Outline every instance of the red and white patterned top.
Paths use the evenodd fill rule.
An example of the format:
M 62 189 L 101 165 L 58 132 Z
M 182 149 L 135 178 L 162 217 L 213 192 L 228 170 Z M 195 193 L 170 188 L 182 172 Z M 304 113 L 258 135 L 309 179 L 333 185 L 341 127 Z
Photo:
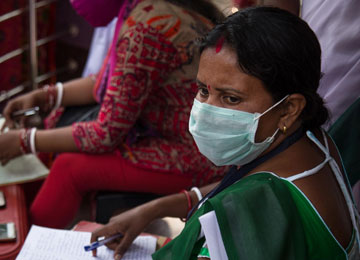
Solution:
M 131 12 L 118 34 L 115 51 L 116 61 L 114 68 L 109 73 L 109 80 L 101 102 L 101 109 L 96 121 L 73 123 L 73 136 L 77 146 L 83 152 L 95 153 L 116 152 L 138 166 L 166 173 L 183 174 L 192 175 L 196 185 L 201 185 L 220 178 L 226 169 L 215 166 L 199 153 L 191 135 L 188 131 L 188 124 L 191 107 L 198 88 L 195 83 L 199 58 L 198 48 L 196 44 L 196 38 L 201 36 L 213 26 L 204 17 L 162 0 L 143 0 Z M 104 64 L 105 71 L 110 67 Z

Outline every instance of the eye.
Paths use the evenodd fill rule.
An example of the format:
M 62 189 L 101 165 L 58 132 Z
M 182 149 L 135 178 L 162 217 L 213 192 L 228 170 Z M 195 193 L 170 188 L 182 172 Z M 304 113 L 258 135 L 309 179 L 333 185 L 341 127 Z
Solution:
M 205 98 L 207 98 L 209 94 L 208 89 L 205 87 L 203 87 L 199 86 L 198 91 L 198 95 L 199 93 L 200 97 Z
M 238 97 L 234 96 L 224 96 L 223 98 L 224 102 L 230 105 L 236 105 L 240 103 L 241 101 L 242 100 Z

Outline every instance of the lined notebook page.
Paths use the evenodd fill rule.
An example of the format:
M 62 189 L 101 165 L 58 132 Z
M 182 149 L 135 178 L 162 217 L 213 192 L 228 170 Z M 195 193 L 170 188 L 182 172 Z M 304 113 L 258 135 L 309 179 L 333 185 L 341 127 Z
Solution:
M 84 249 L 84 246 L 89 244 L 90 242 L 91 233 L 47 228 L 33 225 L 16 260 L 49 260 L 93 260 L 97 259 L 102 260 L 110 260 L 114 259 L 114 252 L 104 246 L 99 247 L 97 251 L 97 257 L 93 257 L 91 251 L 87 253 Z M 128 260 L 132 259 L 141 260 L 151 260 L 151 254 L 155 252 L 156 244 L 156 238 L 151 236 L 138 236 L 122 259 L 123 260 Z

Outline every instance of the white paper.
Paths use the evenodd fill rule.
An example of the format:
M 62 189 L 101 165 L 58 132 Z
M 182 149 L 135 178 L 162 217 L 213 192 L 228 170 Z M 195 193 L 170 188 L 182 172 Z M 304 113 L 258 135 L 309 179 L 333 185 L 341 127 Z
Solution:
M 211 260 L 227 260 L 228 258 L 224 245 L 221 234 L 218 222 L 216 216 L 215 211 L 211 211 L 206 214 L 202 215 L 199 219 L 203 231 L 205 236 L 207 245 L 208 247 Z
M 48 228 L 33 225 L 16 260 L 96 260 L 114 260 L 114 251 L 102 246 L 97 249 L 97 257 L 93 257 L 91 251 L 87 252 L 84 250 L 84 246 L 90 243 L 91 232 L 81 232 Z M 156 238 L 152 236 L 138 236 L 121 260 L 151 260 L 151 254 L 155 252 L 156 246 Z
M 33 180 L 44 178 L 48 175 L 49 170 L 43 164 L 35 155 L 31 154 L 27 154 L 16 158 L 10 161 L 7 165 L 3 166 L 0 163 L 0 186 L 12 183 L 21 183 Z M 0 118 L 0 130 L 5 120 L 4 118 Z M 0 149 L 6 149 L 6 147 L 0 147 Z
M 48 175 L 49 170 L 45 166 L 35 155 L 31 154 L 27 154 L 16 158 L 12 160 L 4 166 L 0 165 L 0 186 L 3 185 L 13 183 L 21 183 L 33 180 L 44 178 Z

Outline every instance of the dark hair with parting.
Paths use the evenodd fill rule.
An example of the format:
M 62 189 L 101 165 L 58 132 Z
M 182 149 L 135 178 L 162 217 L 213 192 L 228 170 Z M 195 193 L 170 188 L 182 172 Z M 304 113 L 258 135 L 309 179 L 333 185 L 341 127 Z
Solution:
M 300 117 L 305 128 L 309 129 L 321 126 L 328 118 L 328 112 L 321 97 L 317 94 L 317 90 L 321 76 L 321 52 L 320 45 L 315 34 L 302 19 L 284 10 L 273 7 L 256 7 L 244 9 L 231 15 L 223 22 L 217 25 L 201 42 L 201 51 L 210 47 L 215 47 L 219 40 L 224 40 L 224 44 L 236 52 L 239 65 L 242 71 L 261 80 L 268 91 L 276 102 L 288 94 L 298 93 L 303 95 L 306 100 L 306 105 Z
M 205 17 L 211 21 L 215 24 L 219 22 L 224 20 L 225 18 L 224 14 L 212 3 L 208 0 L 167 0 L 167 1 L 198 13 Z

